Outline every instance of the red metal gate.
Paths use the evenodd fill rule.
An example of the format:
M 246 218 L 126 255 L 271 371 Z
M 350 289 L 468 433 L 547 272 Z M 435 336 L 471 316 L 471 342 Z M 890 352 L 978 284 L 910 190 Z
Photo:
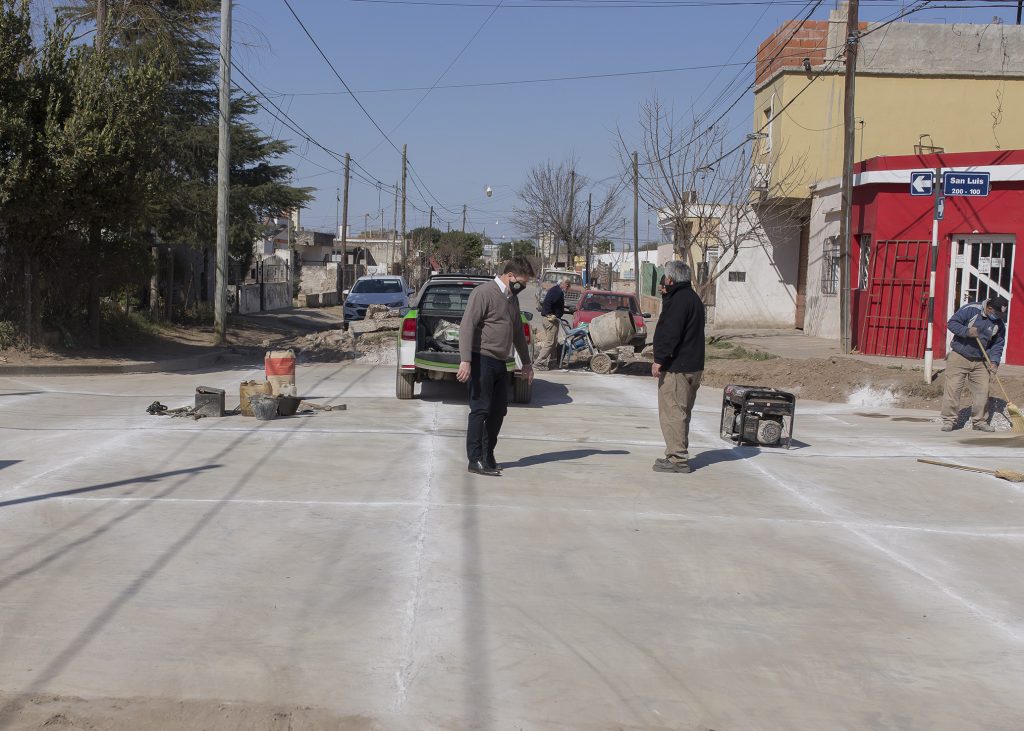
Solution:
M 923 357 L 925 347 L 928 312 L 929 261 L 931 246 L 930 241 L 880 241 L 872 244 L 869 283 L 859 341 L 860 351 L 866 354 L 916 358 Z

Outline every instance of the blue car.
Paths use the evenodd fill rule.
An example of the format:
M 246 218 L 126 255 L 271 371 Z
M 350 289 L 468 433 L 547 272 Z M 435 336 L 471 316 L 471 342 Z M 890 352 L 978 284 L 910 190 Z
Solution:
M 413 293 L 402 276 L 365 276 L 359 278 L 350 290 L 345 290 L 345 299 L 343 309 L 344 320 L 347 322 L 363 320 L 369 305 L 377 304 L 398 310 L 409 308 L 409 295 Z

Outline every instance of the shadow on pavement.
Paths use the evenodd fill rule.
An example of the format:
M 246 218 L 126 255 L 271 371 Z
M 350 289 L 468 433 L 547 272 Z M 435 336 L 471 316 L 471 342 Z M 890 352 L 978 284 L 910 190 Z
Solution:
M 502 463 L 502 469 L 532 466 L 554 462 L 558 462 L 581 459 L 596 455 L 627 455 L 631 452 L 622 450 L 576 449 L 552 452 L 524 457 L 514 462 Z
M 22 461 L 20 460 L 0 460 L 0 469 L 4 469 L 4 468 L 12 466 Z
M 222 465 L 206 465 L 199 467 L 164 472 L 89 486 L 42 494 L 23 497 L 4 501 L 0 501 L 0 508 L 57 498 L 66 497 L 79 494 L 123 486 L 150 483 L 182 475 L 198 473 L 208 470 L 218 468 Z M 0 468 L 16 463 L 0 461 Z
M 510 399 L 509 408 L 541 408 L 548 406 L 568 404 L 573 402 L 566 385 L 538 379 L 533 382 L 533 390 L 531 402 L 527 404 L 519 404 L 512 402 L 511 386 L 509 392 Z M 459 404 L 468 404 L 468 387 L 462 383 L 447 381 L 427 381 L 421 384 L 419 399 L 427 403 L 440 402 L 448 405 Z
M 689 458 L 689 465 L 694 470 L 722 463 L 749 459 L 760 454 L 762 450 L 757 447 L 731 447 L 731 448 L 708 450 Z

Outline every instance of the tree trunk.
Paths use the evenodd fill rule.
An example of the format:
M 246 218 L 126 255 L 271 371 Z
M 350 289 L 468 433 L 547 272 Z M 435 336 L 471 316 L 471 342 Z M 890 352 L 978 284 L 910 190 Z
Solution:
M 101 321 L 100 314 L 100 300 L 99 271 L 95 271 L 90 278 L 87 307 L 89 331 L 93 347 L 100 347 L 100 340 Z M 90 243 L 89 250 L 93 260 L 93 266 L 99 268 L 99 261 L 102 248 L 102 231 L 98 223 L 91 223 L 89 231 L 89 237 Z
M 168 322 L 173 321 L 173 310 L 175 265 L 175 255 L 173 247 L 168 247 L 167 279 L 167 283 L 165 307 L 165 317 Z
M 26 254 L 24 264 L 24 335 L 29 346 L 33 344 L 33 287 L 33 280 L 32 261 L 30 256 Z
M 150 317 L 153 321 L 159 320 L 159 280 L 160 260 L 159 247 L 155 245 L 151 247 L 151 255 L 153 266 L 153 272 L 150 279 L 149 305 Z

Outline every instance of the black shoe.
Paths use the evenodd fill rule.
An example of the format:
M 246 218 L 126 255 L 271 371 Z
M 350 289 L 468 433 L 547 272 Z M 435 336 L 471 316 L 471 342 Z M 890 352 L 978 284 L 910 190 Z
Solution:
M 489 466 L 484 461 L 477 460 L 468 464 L 468 472 L 488 476 L 500 476 L 502 473 L 498 470 Z
M 502 468 L 496 461 L 494 455 L 489 455 L 484 461 L 485 464 L 489 469 L 494 470 L 501 472 Z

